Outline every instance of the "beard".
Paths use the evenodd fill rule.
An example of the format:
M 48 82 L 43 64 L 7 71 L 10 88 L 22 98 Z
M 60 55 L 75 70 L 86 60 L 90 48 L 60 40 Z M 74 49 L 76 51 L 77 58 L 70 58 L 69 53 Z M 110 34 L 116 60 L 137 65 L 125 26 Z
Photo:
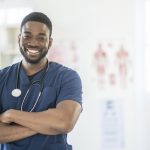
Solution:
M 33 59 L 33 58 L 30 57 L 27 53 L 28 50 L 24 47 L 22 47 L 20 46 L 19 48 L 22 55 L 28 63 L 35 64 L 39 63 L 43 58 L 45 58 L 48 52 L 48 49 L 47 48 L 39 49 L 39 56 L 38 57 Z

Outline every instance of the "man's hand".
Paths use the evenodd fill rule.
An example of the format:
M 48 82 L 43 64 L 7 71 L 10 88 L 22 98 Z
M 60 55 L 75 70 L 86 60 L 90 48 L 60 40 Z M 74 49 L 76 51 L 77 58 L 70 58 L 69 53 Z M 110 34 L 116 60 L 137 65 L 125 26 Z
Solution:
M 30 129 L 17 124 L 15 124 L 14 120 L 13 122 L 14 113 L 18 110 L 12 109 L 10 109 L 6 111 L 1 114 L 0 115 L 0 144 L 5 143 L 7 143 L 20 140 L 34 135 L 38 133 Z
M 0 115 L 0 122 L 8 124 L 12 123 L 11 114 L 12 114 L 14 110 L 12 109 L 10 109 L 6 111 Z

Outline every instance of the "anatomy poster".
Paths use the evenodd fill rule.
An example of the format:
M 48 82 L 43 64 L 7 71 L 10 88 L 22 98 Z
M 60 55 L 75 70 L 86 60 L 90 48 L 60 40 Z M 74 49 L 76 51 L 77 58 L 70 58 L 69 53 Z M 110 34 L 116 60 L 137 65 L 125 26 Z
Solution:
M 50 50 L 49 49 L 48 58 L 51 62 L 52 61 L 60 63 L 64 65 L 72 68 L 76 70 L 79 68 L 77 68 L 78 64 L 78 56 L 77 51 L 78 51 L 76 42 L 72 40 L 69 41 L 65 40 L 57 40 L 52 46 Z
M 101 89 L 105 89 L 113 87 L 113 88 L 124 89 L 128 89 L 133 79 L 132 61 L 131 54 L 130 55 L 129 50 L 125 44 L 120 42 L 99 42 L 96 47 L 94 51 L 92 65 L 93 66 L 95 70 L 94 71 L 96 75 L 95 78 L 98 85 Z

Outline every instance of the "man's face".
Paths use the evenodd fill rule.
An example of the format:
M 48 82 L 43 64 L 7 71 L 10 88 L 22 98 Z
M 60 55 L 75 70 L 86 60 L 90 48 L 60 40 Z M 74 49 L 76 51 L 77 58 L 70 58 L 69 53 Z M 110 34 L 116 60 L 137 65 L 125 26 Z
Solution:
M 26 23 L 25 24 L 22 28 L 21 34 L 19 36 L 19 45 L 21 54 L 22 54 L 26 61 L 30 63 L 35 64 L 39 62 L 44 58 L 45 58 L 49 48 L 50 48 L 51 44 L 52 44 L 52 40 L 49 36 L 50 32 L 48 28 L 45 24 L 38 22 L 32 21 L 30 21 Z

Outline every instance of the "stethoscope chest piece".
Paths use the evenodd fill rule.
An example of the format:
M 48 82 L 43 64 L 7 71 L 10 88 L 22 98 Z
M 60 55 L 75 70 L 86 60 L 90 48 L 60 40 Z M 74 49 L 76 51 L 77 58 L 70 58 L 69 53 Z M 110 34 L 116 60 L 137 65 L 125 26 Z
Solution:
M 27 100 L 26 98 L 28 95 L 32 87 L 32 86 L 37 85 L 39 86 L 40 90 L 35 102 L 33 106 L 29 112 L 32 112 L 35 108 L 39 100 L 43 89 L 43 85 L 44 79 L 48 70 L 49 66 L 48 60 L 46 66 L 44 69 L 45 69 L 43 74 L 40 80 L 35 81 L 31 82 L 31 83 L 28 89 L 27 90 L 25 95 L 22 101 L 20 108 L 21 111 L 23 111 L 23 106 L 26 100 Z M 17 98 L 18 97 L 22 94 L 21 88 L 20 90 L 19 87 L 19 75 L 20 73 L 21 61 L 18 66 L 16 76 L 17 76 L 16 79 L 16 85 L 15 89 L 12 90 L 11 94 L 12 96 Z
M 12 90 L 11 94 L 12 94 L 13 97 L 19 97 L 21 94 L 21 90 L 16 88 L 17 89 Z

